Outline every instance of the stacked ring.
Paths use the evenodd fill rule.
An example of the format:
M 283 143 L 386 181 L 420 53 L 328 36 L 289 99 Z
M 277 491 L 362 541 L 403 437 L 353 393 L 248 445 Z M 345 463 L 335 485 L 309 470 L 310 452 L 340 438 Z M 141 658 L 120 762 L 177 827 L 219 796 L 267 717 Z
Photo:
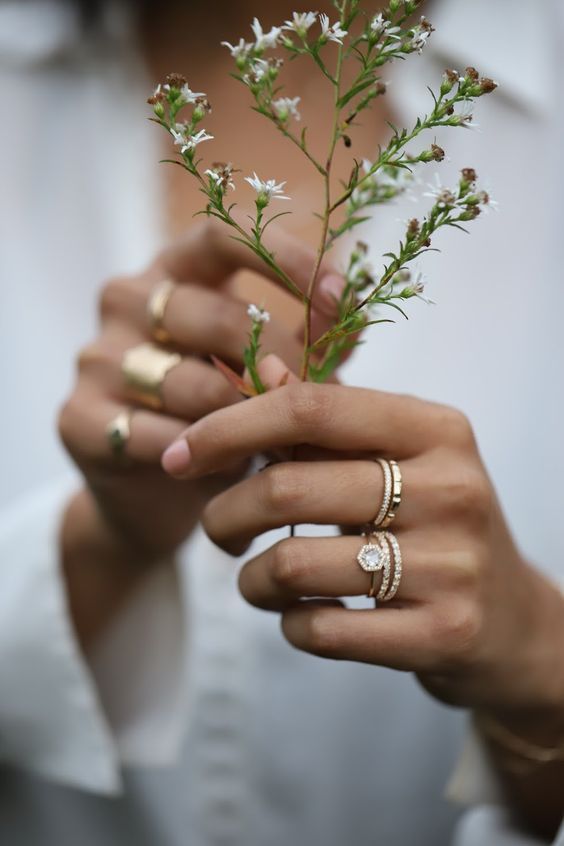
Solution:
M 399 544 L 396 537 L 390 532 L 376 532 L 364 537 L 367 541 L 360 550 L 357 556 L 357 562 L 364 571 L 371 574 L 371 582 L 367 597 L 373 598 L 378 602 L 388 602 L 396 596 L 402 578 L 402 556 Z M 379 588 L 376 593 L 376 576 L 378 572 L 382 572 L 382 580 Z
M 393 460 L 388 460 L 379 458 L 375 460 L 380 466 L 383 472 L 384 482 L 384 492 L 380 508 L 373 522 L 374 528 L 380 528 L 384 529 L 389 527 L 394 519 L 401 503 L 402 487 L 402 475 L 398 463 Z

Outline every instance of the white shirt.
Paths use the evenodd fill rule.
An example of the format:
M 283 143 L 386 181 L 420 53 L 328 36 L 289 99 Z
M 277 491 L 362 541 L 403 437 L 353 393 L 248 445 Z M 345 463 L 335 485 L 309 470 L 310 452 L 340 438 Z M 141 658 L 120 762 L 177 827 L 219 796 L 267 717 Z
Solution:
M 442 795 L 458 754 L 463 716 L 432 701 L 410 676 L 373 667 L 325 662 L 292 650 L 280 636 L 277 617 L 249 608 L 236 592 L 236 564 L 197 533 L 183 552 L 179 572 L 161 572 L 129 606 L 87 666 L 76 645 L 58 565 L 57 534 L 62 507 L 77 481 L 55 437 L 55 411 L 71 389 L 75 353 L 96 331 L 96 294 L 101 280 L 113 273 L 139 269 L 161 244 L 157 136 L 145 119 L 144 98 L 149 85 L 118 15 L 108 21 L 107 38 L 85 49 L 72 16 L 57 3 L 0 4 L 0 65 L 5 117 L 0 130 L 2 189 L 0 197 L 0 354 L 3 387 L 0 492 L 0 758 L 0 841 L 24 846 L 118 844 L 277 846 L 291 842 L 340 846 L 427 844 L 524 844 L 529 842 L 509 825 L 502 811 L 478 810 L 456 828 L 457 811 Z M 554 20 L 538 14 L 533 3 L 498 2 L 494 13 L 485 1 L 448 0 L 432 12 L 437 28 L 429 55 L 394 74 L 394 100 L 406 118 L 420 110 L 424 81 L 435 82 L 444 66 L 471 62 L 502 83 L 500 94 L 481 102 L 476 114 L 484 133 L 451 132 L 438 138 L 452 160 L 452 171 L 471 164 L 490 181 L 502 211 L 476 223 L 470 239 L 454 233 L 440 237 L 446 252 L 425 262 L 437 308 L 415 307 L 410 323 L 377 329 L 346 370 L 347 382 L 408 392 L 460 406 L 470 416 L 511 525 L 524 552 L 558 578 L 562 573 L 562 544 L 556 531 L 563 455 L 558 448 L 562 385 L 552 375 L 562 349 L 558 323 L 562 296 L 556 234 L 562 223 L 561 187 L 549 172 L 564 134 L 552 115 L 559 64 Z M 454 793 L 475 801 L 493 798 L 486 770 L 466 757 L 454 780 Z M 376 255 L 409 212 L 387 210 L 369 233 Z

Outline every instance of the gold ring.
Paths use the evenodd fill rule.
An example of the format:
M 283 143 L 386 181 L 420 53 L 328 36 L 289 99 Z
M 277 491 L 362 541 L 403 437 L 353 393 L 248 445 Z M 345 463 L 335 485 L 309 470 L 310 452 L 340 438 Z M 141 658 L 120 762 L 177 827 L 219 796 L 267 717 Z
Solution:
M 391 559 L 389 547 L 384 541 L 381 533 L 374 533 L 366 536 L 366 541 L 357 555 L 357 562 L 364 571 L 371 574 L 371 581 L 369 591 L 367 595 L 370 598 L 382 599 L 386 594 L 391 576 Z M 376 577 L 380 571 L 382 574 L 382 579 L 379 590 L 376 595 Z
M 131 427 L 132 409 L 127 408 L 118 413 L 106 426 L 106 434 L 110 448 L 114 456 L 121 458 L 124 454 L 131 435 Z
M 388 602 L 395 597 L 399 588 L 402 576 L 403 566 L 401 550 L 396 537 L 390 532 L 375 532 L 365 536 L 366 541 L 357 555 L 357 562 L 364 571 L 371 574 L 371 582 L 367 597 L 372 598 L 379 602 Z M 378 572 L 382 572 L 382 579 L 378 591 L 376 591 L 376 580 Z
M 181 355 L 163 350 L 151 342 L 145 342 L 126 351 L 123 356 L 121 369 L 131 398 L 155 410 L 161 410 L 163 406 L 162 391 L 164 380 L 168 372 L 183 361 Z
M 384 529 L 390 526 L 394 519 L 401 503 L 402 489 L 402 476 L 401 471 L 397 462 L 393 460 L 386 460 L 380 458 L 376 460 L 383 472 L 384 482 L 384 491 L 381 505 L 377 515 L 373 522 L 374 528 L 380 528 Z
M 151 333 L 153 338 L 160 343 L 167 344 L 171 341 L 171 337 L 164 325 L 164 317 L 167 306 L 171 296 L 176 286 L 169 280 L 165 280 L 157 285 L 149 297 L 147 304 L 147 312 Z

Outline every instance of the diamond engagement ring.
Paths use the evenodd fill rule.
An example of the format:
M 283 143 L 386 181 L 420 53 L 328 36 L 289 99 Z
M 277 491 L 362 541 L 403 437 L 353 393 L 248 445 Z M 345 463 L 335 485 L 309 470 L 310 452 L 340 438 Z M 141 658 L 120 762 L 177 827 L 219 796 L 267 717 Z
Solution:
M 400 584 L 402 573 L 402 556 L 397 538 L 391 532 L 381 531 L 365 536 L 366 542 L 360 550 L 357 556 L 357 562 L 364 571 L 371 574 L 371 583 L 367 596 L 381 602 L 387 602 L 394 598 L 397 593 Z M 382 579 L 378 590 L 376 593 L 376 580 L 378 572 L 382 572 Z

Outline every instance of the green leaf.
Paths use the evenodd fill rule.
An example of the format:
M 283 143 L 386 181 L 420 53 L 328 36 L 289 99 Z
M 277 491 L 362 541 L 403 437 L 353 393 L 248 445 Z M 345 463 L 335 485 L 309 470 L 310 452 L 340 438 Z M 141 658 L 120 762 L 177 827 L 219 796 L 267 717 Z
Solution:
M 356 96 L 363 91 L 368 88 L 374 83 L 372 77 L 357 84 L 338 100 L 337 107 L 341 109 L 345 106 Z

